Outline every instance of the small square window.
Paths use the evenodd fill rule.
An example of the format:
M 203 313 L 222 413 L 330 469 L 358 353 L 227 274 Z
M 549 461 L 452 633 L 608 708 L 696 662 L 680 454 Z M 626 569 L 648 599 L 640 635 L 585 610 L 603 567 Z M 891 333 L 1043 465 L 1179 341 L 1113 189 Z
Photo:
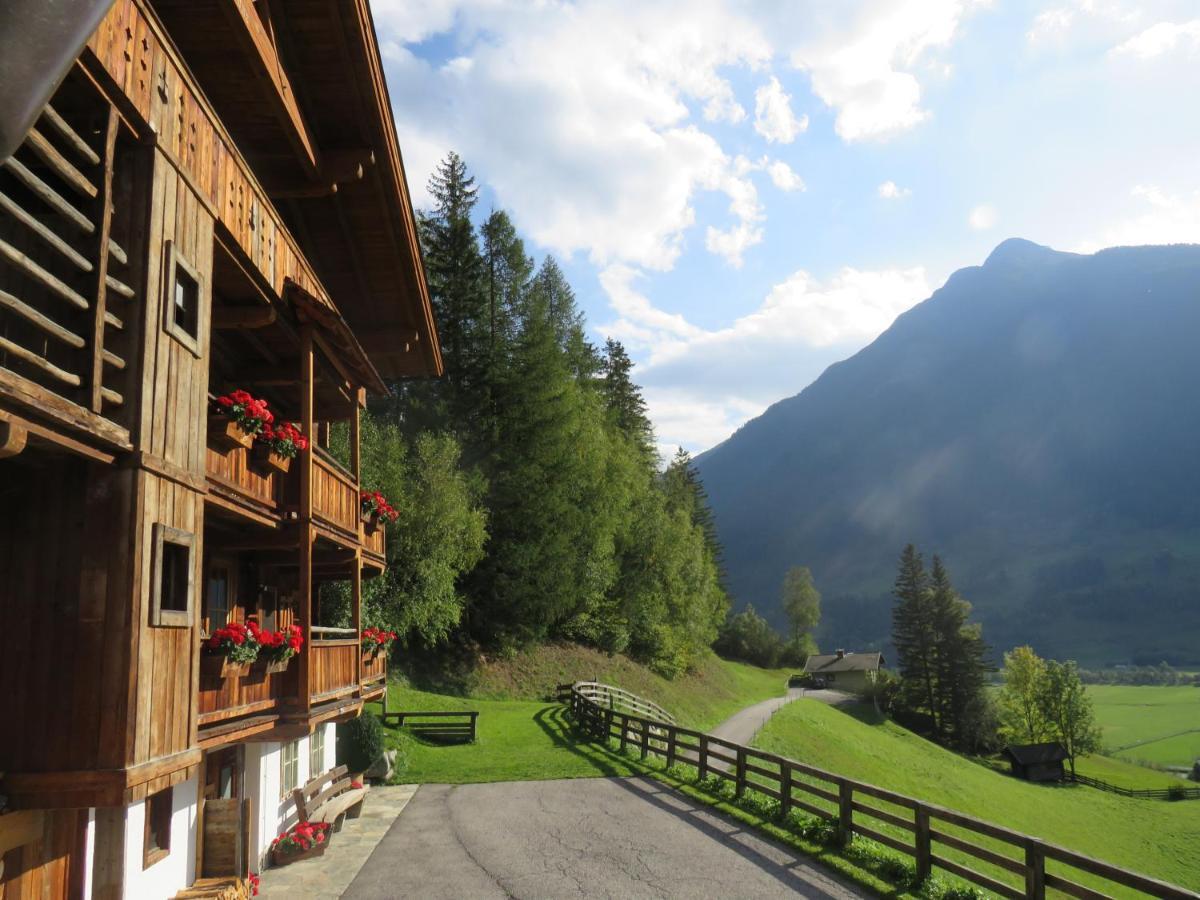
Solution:
M 165 246 L 167 279 L 163 321 L 164 329 L 182 343 L 198 358 L 202 355 L 201 349 L 204 343 L 201 333 L 203 321 L 201 310 L 203 298 L 203 281 L 197 270 L 181 257 L 174 243 L 168 241 Z
M 173 788 L 168 788 L 149 797 L 145 802 L 144 844 L 143 865 L 145 869 L 167 857 L 170 853 L 171 835 L 171 823 L 173 808 Z
M 195 543 L 195 535 L 161 524 L 155 524 L 153 531 L 153 564 L 151 590 L 151 624 L 157 626 L 190 627 L 192 623 L 193 597 L 193 554 Z

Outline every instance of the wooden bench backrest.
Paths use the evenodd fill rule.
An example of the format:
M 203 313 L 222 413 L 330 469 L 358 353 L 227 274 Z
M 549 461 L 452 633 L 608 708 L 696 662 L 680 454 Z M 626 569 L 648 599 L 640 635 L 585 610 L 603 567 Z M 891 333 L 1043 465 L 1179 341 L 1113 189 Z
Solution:
M 293 795 L 299 821 L 307 821 L 310 815 L 322 805 L 329 796 L 334 796 L 350 787 L 350 781 L 347 777 L 348 767 L 343 764 L 310 781 L 302 788 L 294 788 Z

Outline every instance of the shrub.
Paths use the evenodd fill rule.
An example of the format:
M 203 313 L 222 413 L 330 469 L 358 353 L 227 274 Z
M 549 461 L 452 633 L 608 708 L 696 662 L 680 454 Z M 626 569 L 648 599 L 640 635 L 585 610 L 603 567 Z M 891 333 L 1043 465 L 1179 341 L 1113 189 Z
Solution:
M 382 755 L 384 748 L 384 729 L 379 719 L 371 714 L 365 713 L 360 716 L 337 726 L 337 739 L 338 761 L 346 765 L 351 772 L 362 772 L 369 768 Z

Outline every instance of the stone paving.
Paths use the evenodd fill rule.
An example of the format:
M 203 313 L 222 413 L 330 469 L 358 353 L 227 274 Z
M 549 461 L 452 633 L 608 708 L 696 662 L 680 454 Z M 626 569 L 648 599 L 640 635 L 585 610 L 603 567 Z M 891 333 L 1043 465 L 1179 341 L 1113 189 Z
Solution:
M 357 819 L 346 819 L 340 832 L 334 835 L 329 847 L 323 856 L 294 863 L 283 868 L 268 868 L 262 874 L 259 897 L 292 900 L 334 900 L 341 897 L 415 793 L 419 785 L 373 787 L 367 796 L 361 816 Z

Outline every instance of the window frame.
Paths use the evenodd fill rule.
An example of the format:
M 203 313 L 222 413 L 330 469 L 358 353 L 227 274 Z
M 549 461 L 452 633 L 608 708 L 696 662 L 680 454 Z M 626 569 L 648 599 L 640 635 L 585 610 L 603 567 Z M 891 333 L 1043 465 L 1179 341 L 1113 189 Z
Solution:
M 170 855 L 171 849 L 171 827 L 173 816 L 173 787 L 169 787 L 146 797 L 144 801 L 143 856 L 143 869 L 147 869 Z
M 204 313 L 205 282 L 200 272 L 181 255 L 175 242 L 167 239 L 164 243 L 166 279 L 163 300 L 162 320 L 164 331 L 181 343 L 197 358 L 203 358 L 202 348 L 206 342 L 207 317 Z M 196 334 L 192 335 L 176 318 L 176 307 L 175 300 L 177 273 L 181 269 L 196 285 Z
M 318 725 L 309 738 L 309 781 L 314 779 L 325 773 L 325 752 L 326 748 L 325 729 L 323 725 Z M 319 759 L 314 760 L 318 747 L 320 752 Z
M 150 596 L 150 625 L 158 627 L 191 627 L 194 621 L 195 601 L 196 535 L 161 523 L 154 523 L 152 533 L 152 558 Z M 168 543 L 186 548 L 187 556 L 186 601 L 184 609 L 164 609 L 162 605 L 163 574 L 165 553 L 164 545 Z
M 294 790 L 300 786 L 299 762 L 300 758 L 299 749 L 299 738 L 281 743 L 280 768 L 280 799 L 288 799 Z M 290 765 L 293 770 L 291 786 L 288 785 L 287 771 Z M 291 753 L 291 757 L 289 762 L 289 749 Z

